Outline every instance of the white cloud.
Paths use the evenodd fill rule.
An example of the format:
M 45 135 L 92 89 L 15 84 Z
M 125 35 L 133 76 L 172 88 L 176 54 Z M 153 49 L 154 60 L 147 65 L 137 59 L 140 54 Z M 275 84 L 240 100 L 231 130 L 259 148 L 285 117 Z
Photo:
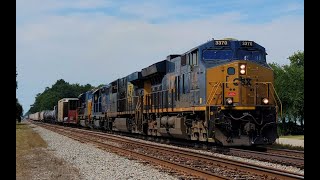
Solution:
M 287 4 L 286 7 L 282 9 L 282 12 L 285 13 L 291 12 L 299 10 L 304 10 L 304 5 L 299 3 L 289 3 L 291 4 Z
M 32 17 L 34 18 L 38 18 L 35 16 L 39 15 L 43 15 L 47 13 L 52 13 L 55 11 L 69 9 L 79 9 L 77 10 L 86 9 L 103 8 L 112 6 L 112 2 L 108 0 L 26 0 L 17 0 L 16 3 L 16 12 L 17 18 L 19 18 L 23 19 Z

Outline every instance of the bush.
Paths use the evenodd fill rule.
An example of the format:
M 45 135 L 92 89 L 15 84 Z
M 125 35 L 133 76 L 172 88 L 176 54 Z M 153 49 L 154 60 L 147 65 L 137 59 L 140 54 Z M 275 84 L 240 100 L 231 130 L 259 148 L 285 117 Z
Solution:
M 304 129 L 300 126 L 296 124 L 293 122 L 289 122 L 284 124 L 282 123 L 278 123 L 278 134 L 279 136 L 290 135 L 304 135 Z

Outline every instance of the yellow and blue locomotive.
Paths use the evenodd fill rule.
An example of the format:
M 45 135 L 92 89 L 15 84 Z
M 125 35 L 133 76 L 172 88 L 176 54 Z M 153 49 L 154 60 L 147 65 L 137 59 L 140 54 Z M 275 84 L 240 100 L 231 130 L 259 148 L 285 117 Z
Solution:
M 83 125 L 97 128 L 156 136 L 168 137 L 207 142 L 213 142 L 227 146 L 248 146 L 262 144 L 271 144 L 277 139 L 277 122 L 278 100 L 273 85 L 273 72 L 266 61 L 266 49 L 253 41 L 241 41 L 229 39 L 217 40 L 213 39 L 182 54 L 169 55 L 166 59 L 110 83 L 93 92 L 88 92 L 78 99 L 85 105 L 79 108 L 79 118 Z M 90 114 L 90 116 L 83 115 Z

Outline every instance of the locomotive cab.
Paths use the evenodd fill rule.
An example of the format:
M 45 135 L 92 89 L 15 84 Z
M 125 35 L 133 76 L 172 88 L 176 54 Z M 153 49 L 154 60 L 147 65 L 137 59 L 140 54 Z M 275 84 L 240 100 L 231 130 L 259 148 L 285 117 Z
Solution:
M 273 86 L 273 71 L 266 62 L 265 56 L 266 54 L 264 48 L 251 41 L 233 41 L 229 46 L 230 52 L 232 52 L 232 57 L 228 62 L 207 68 L 206 74 L 207 88 L 207 104 L 209 107 L 209 137 L 215 141 L 226 146 L 266 144 L 272 144 L 278 136 L 276 123 L 278 102 L 277 95 Z M 214 44 L 219 44 L 227 45 L 232 42 L 222 40 L 222 42 L 216 40 Z

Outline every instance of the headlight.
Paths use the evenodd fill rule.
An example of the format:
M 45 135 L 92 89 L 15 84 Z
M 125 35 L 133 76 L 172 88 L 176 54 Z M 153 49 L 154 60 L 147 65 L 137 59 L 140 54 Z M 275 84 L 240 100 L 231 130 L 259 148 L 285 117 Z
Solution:
M 232 98 L 227 98 L 226 101 L 227 104 L 230 105 L 233 103 L 233 102 Z
M 270 101 L 266 98 L 265 98 L 261 101 L 265 104 L 268 104 L 269 102 Z
M 245 74 L 245 70 L 243 69 L 241 69 L 240 72 L 240 74 Z
M 245 65 L 243 63 L 241 66 L 240 64 L 240 69 L 245 69 Z

